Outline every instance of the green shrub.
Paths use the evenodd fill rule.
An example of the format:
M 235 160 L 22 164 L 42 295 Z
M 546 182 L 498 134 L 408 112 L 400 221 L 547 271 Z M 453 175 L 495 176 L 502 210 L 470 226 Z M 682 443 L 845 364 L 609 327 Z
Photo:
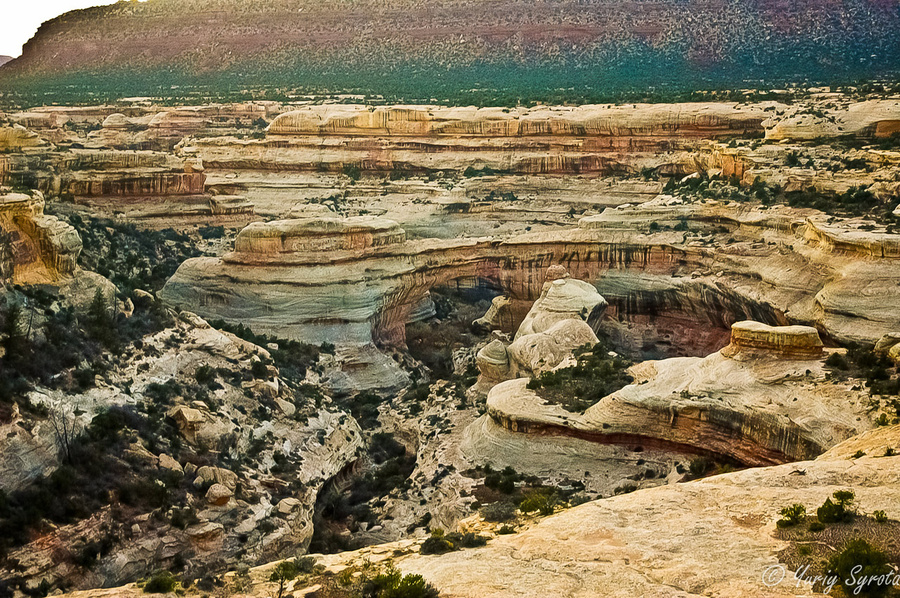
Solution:
M 463 534 L 454 533 L 446 535 L 446 539 L 456 546 L 463 548 L 473 548 L 485 546 L 489 538 L 470 532 Z
M 797 503 L 790 506 L 783 507 L 780 512 L 782 518 L 776 522 L 779 528 L 783 528 L 795 526 L 801 523 L 804 519 L 806 515 L 806 510 L 804 505 Z
M 348 164 L 343 166 L 343 174 L 349 178 L 353 181 L 358 181 L 361 177 L 361 171 L 359 166 L 352 164 Z
M 455 547 L 446 539 L 441 535 L 436 535 L 434 534 L 424 541 L 420 548 L 420 554 L 427 555 L 435 555 L 444 554 L 455 550 Z
M 701 477 L 711 470 L 713 468 L 713 464 L 707 457 L 700 456 L 692 459 L 689 465 L 689 470 L 692 476 L 696 478 Z
M 848 522 L 852 520 L 854 515 L 852 508 L 852 503 L 855 497 L 852 491 L 837 491 L 833 493 L 834 502 L 829 497 L 817 511 L 817 518 L 823 523 L 831 523 Z
M 869 596 L 873 597 L 884 596 L 891 588 L 890 581 L 885 582 L 886 576 L 893 571 L 885 553 L 862 538 L 849 541 L 842 550 L 830 558 L 828 564 L 829 570 L 839 577 L 838 582 L 848 596 Z M 865 579 L 867 583 L 858 583 Z
M 873 513 L 873 517 L 877 523 L 885 523 L 889 520 L 884 510 L 877 510 Z
M 456 532 L 445 534 L 439 529 L 435 529 L 430 537 L 424 542 L 420 548 L 420 554 L 443 554 L 463 548 L 471 548 L 483 546 L 487 543 L 488 538 L 472 533 L 461 534 Z
M 284 590 L 287 583 L 297 577 L 300 572 L 297 562 L 293 560 L 285 560 L 278 564 L 274 569 L 270 577 L 270 582 L 277 582 L 279 585 L 278 594 L 278 598 L 282 598 L 284 594 Z
M 808 528 L 810 532 L 818 532 L 824 530 L 826 526 L 822 522 L 817 520 L 812 520 L 809 524 Z
M 369 598 L 438 598 L 439 592 L 431 585 L 427 583 L 421 575 L 404 575 L 392 566 L 384 572 L 365 582 L 361 591 L 362 596 Z
M 841 354 L 837 353 L 831 353 L 825 362 L 826 366 L 841 370 L 849 370 L 849 364 L 845 356 Z
M 519 505 L 519 509 L 524 513 L 531 513 L 536 511 L 543 515 L 552 515 L 558 502 L 558 498 L 554 490 L 539 488 L 531 491 L 526 494 Z
M 179 580 L 171 573 L 167 571 L 160 571 L 155 574 L 144 584 L 142 589 L 144 593 L 169 593 L 175 591 L 179 584 Z
M 198 384 L 209 386 L 215 382 L 217 373 L 215 369 L 206 364 L 204 364 L 197 368 L 195 372 L 195 379 Z

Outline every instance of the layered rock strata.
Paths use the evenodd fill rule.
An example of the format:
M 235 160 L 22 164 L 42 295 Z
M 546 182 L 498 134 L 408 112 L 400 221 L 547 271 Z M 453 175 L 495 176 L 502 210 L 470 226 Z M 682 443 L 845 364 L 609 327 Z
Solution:
M 360 105 L 329 105 L 309 106 L 279 115 L 269 126 L 265 140 L 243 140 L 224 137 L 187 139 L 181 146 L 185 153 L 198 156 L 212 168 L 341 172 L 346 165 L 369 171 L 461 172 L 472 166 L 476 171 L 536 174 L 587 173 L 621 173 L 634 169 L 622 155 L 680 151 L 695 147 L 699 140 L 762 133 L 761 122 L 768 116 L 762 105 L 743 106 L 722 103 L 520 108 L 513 109 L 422 106 L 369 107 Z
M 679 358 L 641 363 L 631 369 L 636 382 L 606 397 L 581 414 L 568 412 L 558 405 L 545 402 L 537 392 L 526 388 L 528 380 L 520 379 L 500 383 L 488 393 L 486 416 L 494 423 L 516 433 L 573 436 L 602 444 L 616 444 L 706 455 L 748 465 L 766 465 L 810 458 L 872 425 L 864 394 L 850 390 L 850 385 L 826 379 L 821 343 L 815 329 L 800 326 L 770 327 L 754 322 L 740 322 L 733 326 L 733 341 L 726 349 L 705 358 Z
M 707 355 L 728 343 L 733 322 L 753 319 L 770 325 L 811 324 L 839 341 L 877 341 L 885 331 L 900 328 L 900 316 L 890 298 L 897 295 L 900 273 L 890 256 L 859 261 L 856 251 L 872 255 L 862 240 L 840 252 L 806 233 L 820 222 L 788 210 L 764 210 L 711 204 L 704 206 L 631 207 L 584 219 L 578 228 L 520 235 L 501 241 L 490 239 L 406 239 L 393 225 L 371 218 L 336 224 L 335 233 L 322 233 L 310 219 L 255 225 L 238 236 L 235 251 L 220 258 L 199 258 L 185 261 L 163 290 L 163 296 L 172 303 L 200 311 L 205 316 L 243 323 L 259 331 L 321 344 L 404 346 L 405 326 L 432 287 L 459 278 L 487 280 L 507 297 L 508 319 L 517 327 L 541 292 L 550 265 L 563 265 L 573 277 L 592 283 L 610 305 L 602 327 L 621 344 L 638 352 L 650 342 L 651 354 Z M 654 222 L 695 227 L 689 235 L 672 229 L 649 234 L 640 231 Z M 335 248 L 327 254 L 316 247 Z
M 82 242 L 74 228 L 52 216 L 44 215 L 44 198 L 38 191 L 31 194 L 13 193 L 0 196 L 0 233 L 5 237 L 0 246 L 0 278 L 18 284 L 54 283 L 75 274 L 77 258 L 82 248 Z

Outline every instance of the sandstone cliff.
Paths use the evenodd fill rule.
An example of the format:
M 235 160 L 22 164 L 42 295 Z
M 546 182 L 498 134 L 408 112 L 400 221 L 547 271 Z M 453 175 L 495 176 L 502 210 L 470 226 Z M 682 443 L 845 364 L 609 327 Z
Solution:
M 573 277 L 593 283 L 611 307 L 602 327 L 622 344 L 640 349 L 646 337 L 656 338 L 669 354 L 706 355 L 724 346 L 734 322 L 750 319 L 770 324 L 814 324 L 836 340 L 876 342 L 885 331 L 900 327 L 900 317 L 887 298 L 896 294 L 898 275 L 890 252 L 872 252 L 868 239 L 837 255 L 813 233 L 820 225 L 798 219 L 788 210 L 765 210 L 712 204 L 705 206 L 631 207 L 584 219 L 578 228 L 526 234 L 507 239 L 405 240 L 399 230 L 385 234 L 373 232 L 397 225 L 363 219 L 373 231 L 357 234 L 352 220 L 323 235 L 307 220 L 254 225 L 239 236 L 235 251 L 221 258 L 200 258 L 184 263 L 162 292 L 167 301 L 200 311 L 203 315 L 246 324 L 256 329 L 316 343 L 329 342 L 339 346 L 404 345 L 406 324 L 430 287 L 463 277 L 488 279 L 508 296 L 512 324 L 517 327 L 539 295 L 550 265 L 563 264 Z M 694 240 L 679 232 L 641 233 L 640 226 L 651 223 L 691 222 L 707 231 Z M 757 242 L 761 233 L 770 236 L 777 249 Z M 740 242 L 726 242 L 733 234 L 745 239 Z M 315 251 L 316 247 L 334 248 L 329 254 Z M 875 259 L 858 260 L 860 252 Z M 859 239 L 878 238 L 859 232 Z M 387 378 L 394 385 L 398 379 L 393 374 Z
M 76 260 L 82 248 L 81 239 L 73 228 L 54 217 L 43 215 L 44 198 L 38 191 L 32 194 L 10 193 L 0 196 L 0 232 L 5 238 L 0 251 L 0 279 L 19 284 L 30 284 L 53 283 L 72 276 L 76 270 Z

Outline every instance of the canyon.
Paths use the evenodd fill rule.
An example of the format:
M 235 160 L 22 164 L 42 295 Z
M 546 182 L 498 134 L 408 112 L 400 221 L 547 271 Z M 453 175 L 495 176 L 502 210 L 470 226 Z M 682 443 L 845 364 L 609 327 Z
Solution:
M 781 508 L 799 501 L 811 507 L 842 488 L 854 491 L 861 521 L 883 508 L 894 531 L 897 480 L 892 468 L 898 425 L 900 202 L 900 100 L 821 89 L 763 100 L 527 107 L 349 104 L 326 98 L 168 106 L 143 97 L 82 106 L 37 106 L 0 113 L 0 305 L 3 378 L 0 393 L 0 490 L 0 589 L 16 597 L 47 590 L 74 596 L 135 595 L 161 570 L 177 573 L 186 595 L 274 595 L 272 572 L 281 559 L 310 553 L 315 564 L 289 584 L 290 595 L 346 596 L 352 584 L 389 563 L 436 586 L 442 596 L 603 595 L 792 595 L 793 588 L 764 589 L 760 576 L 768 565 L 792 563 L 794 541 L 775 523 Z M 486 545 L 430 555 L 428 547 L 455 533 L 482 535 Z M 161 1 L 109 10 L 163 11 Z

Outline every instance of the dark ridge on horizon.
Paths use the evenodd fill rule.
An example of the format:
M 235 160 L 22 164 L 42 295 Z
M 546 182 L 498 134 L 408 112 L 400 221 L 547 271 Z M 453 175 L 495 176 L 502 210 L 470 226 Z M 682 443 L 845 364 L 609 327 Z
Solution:
M 0 73 L 0 91 L 74 89 L 127 94 L 150 93 L 175 86 L 238 89 L 260 86 L 302 87 L 333 92 L 355 92 L 427 98 L 490 88 L 526 96 L 571 91 L 573 96 L 639 88 L 700 89 L 843 82 L 894 76 L 900 69 L 900 45 L 896 44 L 896 31 L 900 30 L 900 4 L 895 0 L 553 0 L 543 2 L 448 0 L 426 3 L 415 0 L 339 0 L 326 5 L 310 0 L 282 0 L 260 3 L 249 0 L 153 0 L 143 3 L 125 2 L 73 11 L 44 23 L 15 60 Z

